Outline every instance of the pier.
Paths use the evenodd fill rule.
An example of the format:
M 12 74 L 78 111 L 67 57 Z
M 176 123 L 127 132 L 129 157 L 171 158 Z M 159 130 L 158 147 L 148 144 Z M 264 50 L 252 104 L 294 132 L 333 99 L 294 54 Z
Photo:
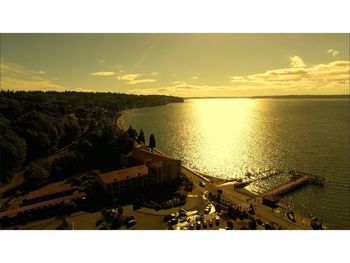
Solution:
M 241 188 L 245 187 L 254 182 L 261 180 L 266 179 L 272 176 L 278 175 L 283 173 L 283 171 L 271 171 L 271 169 L 269 170 L 263 171 L 256 174 L 255 175 L 249 174 L 250 179 L 245 181 L 239 182 L 238 182 L 233 186 L 236 188 Z M 269 174 L 265 174 L 267 175 L 264 174 L 267 173 Z M 269 173 L 267 172 L 271 172 Z M 252 177 L 254 178 L 251 178 Z
M 292 179 L 290 181 L 283 184 L 279 185 L 275 188 L 262 195 L 263 198 L 267 198 L 274 201 L 277 201 L 279 197 L 300 187 L 308 183 L 319 185 L 323 185 L 324 183 L 324 179 L 318 176 L 313 175 L 308 173 L 294 171 L 290 171 L 289 174 L 290 175 Z

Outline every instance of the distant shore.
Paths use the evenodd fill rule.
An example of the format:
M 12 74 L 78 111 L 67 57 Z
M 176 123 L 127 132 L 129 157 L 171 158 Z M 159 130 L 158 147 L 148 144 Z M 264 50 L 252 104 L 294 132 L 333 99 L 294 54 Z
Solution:
M 279 95 L 259 96 L 252 96 L 238 97 L 234 96 L 216 97 L 184 97 L 184 99 L 343 99 L 350 98 L 350 94 L 343 94 L 339 95 Z

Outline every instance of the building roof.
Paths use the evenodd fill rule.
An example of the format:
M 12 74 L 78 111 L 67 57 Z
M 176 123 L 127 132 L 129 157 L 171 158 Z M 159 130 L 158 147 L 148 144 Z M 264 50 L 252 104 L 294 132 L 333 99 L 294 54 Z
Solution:
M 1 212 L 0 213 L 0 218 L 7 216 L 13 216 L 19 213 L 29 211 L 35 209 L 44 207 L 49 205 L 56 204 L 62 202 L 67 202 L 73 199 L 80 198 L 81 198 L 87 195 L 85 193 L 77 192 L 73 194 L 68 196 L 51 199 L 46 201 L 33 204 L 8 210 Z
M 163 162 L 161 161 L 151 161 L 150 163 L 151 167 L 157 168 L 157 169 L 162 167 L 163 166 Z
M 139 149 L 133 149 L 130 155 L 131 157 L 140 161 L 146 162 L 147 161 L 160 161 L 171 160 L 175 161 L 176 159 L 171 158 L 164 155 L 162 155 L 156 152 L 156 150 L 150 151 Z
M 38 190 L 31 192 L 29 192 L 26 198 L 28 200 L 34 199 L 40 197 L 46 196 L 63 192 L 72 191 L 73 191 L 79 188 L 77 186 L 73 186 L 70 184 L 64 184 L 62 185 L 49 186 L 47 187 L 41 188 Z
M 148 174 L 148 167 L 145 165 L 139 165 L 133 167 L 117 170 L 110 172 L 98 175 L 98 178 L 105 184 L 109 184 L 118 181 L 122 181 L 143 176 Z

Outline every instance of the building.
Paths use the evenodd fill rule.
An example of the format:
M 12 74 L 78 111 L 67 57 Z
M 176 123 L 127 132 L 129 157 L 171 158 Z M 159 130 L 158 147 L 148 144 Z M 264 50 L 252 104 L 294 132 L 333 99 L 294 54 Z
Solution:
M 135 190 L 144 188 L 145 186 L 149 184 L 149 171 L 147 165 L 139 165 L 133 167 L 117 170 L 110 172 L 98 175 L 97 180 L 105 190 L 108 193 L 113 196 L 117 194 L 123 194 L 136 191 Z
M 44 187 L 39 189 L 35 191 L 29 192 L 25 199 L 23 201 L 24 204 L 31 204 L 40 202 L 45 201 L 51 199 L 62 197 L 69 195 L 79 190 L 78 186 L 74 186 L 70 184 L 63 184 L 61 185 L 57 185 Z
M 28 205 L 15 208 L 0 212 L 0 225 L 4 219 L 8 218 L 9 219 L 14 218 L 18 216 L 26 217 L 30 214 L 35 215 L 41 214 L 46 211 L 50 210 L 57 211 L 65 205 L 72 201 L 74 202 L 78 202 L 82 200 L 86 197 L 85 193 L 77 191 L 69 195 L 48 200 Z
M 148 166 L 150 175 L 151 183 L 158 184 L 170 181 L 177 179 L 180 175 L 181 162 L 178 160 L 156 153 L 158 152 L 139 149 L 134 149 L 129 155 L 129 157 L 142 163 Z
M 135 149 L 126 156 L 131 161 L 127 163 L 134 165 L 134 166 L 98 175 L 97 180 L 105 190 L 108 193 L 112 196 L 129 193 L 145 188 L 148 186 L 165 183 L 177 179 L 180 175 L 180 161 L 163 155 L 158 154 L 158 153 L 140 149 Z

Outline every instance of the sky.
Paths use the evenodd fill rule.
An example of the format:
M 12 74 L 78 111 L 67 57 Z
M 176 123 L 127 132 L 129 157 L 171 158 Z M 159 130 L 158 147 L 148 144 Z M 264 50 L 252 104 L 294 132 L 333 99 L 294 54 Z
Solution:
M 53 90 L 62 91 L 105 92 L 172 95 L 184 97 L 235 97 L 271 95 L 336 94 L 349 94 L 349 34 L 343 34 L 177 34 L 100 34 L 1 34 L 1 90 Z

